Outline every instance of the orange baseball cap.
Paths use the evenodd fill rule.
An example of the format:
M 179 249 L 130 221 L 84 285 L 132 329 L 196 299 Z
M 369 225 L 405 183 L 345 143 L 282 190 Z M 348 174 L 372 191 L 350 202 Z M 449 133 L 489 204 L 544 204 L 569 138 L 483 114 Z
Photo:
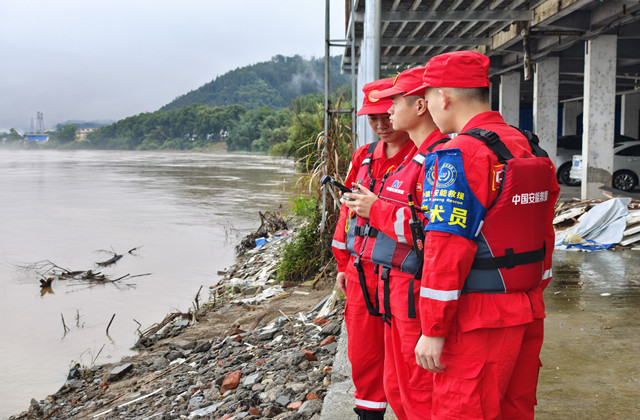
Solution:
M 416 67 L 404 71 L 397 75 L 393 82 L 393 86 L 387 89 L 377 92 L 372 95 L 374 98 L 387 99 L 392 97 L 397 94 L 409 92 L 421 86 L 423 82 L 424 67 Z
M 438 55 L 430 59 L 427 63 L 424 69 L 422 85 L 407 94 L 421 94 L 428 87 L 476 88 L 481 87 L 490 87 L 490 82 L 488 76 L 490 61 L 488 57 L 477 52 L 471 51 L 456 51 Z
M 386 114 L 389 109 L 393 104 L 392 100 L 386 99 L 373 98 L 372 95 L 373 94 L 391 87 L 394 79 L 392 78 L 386 78 L 365 84 L 362 90 L 364 94 L 364 98 L 362 106 L 356 115 L 358 116 L 376 114 Z

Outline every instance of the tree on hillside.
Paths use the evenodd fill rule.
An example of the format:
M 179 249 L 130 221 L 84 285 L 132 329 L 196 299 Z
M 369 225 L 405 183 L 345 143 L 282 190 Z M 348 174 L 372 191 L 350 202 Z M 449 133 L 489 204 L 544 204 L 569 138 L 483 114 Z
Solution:
M 67 124 L 62 126 L 50 137 L 54 140 L 60 143 L 69 143 L 75 140 L 76 133 L 78 129 L 77 125 L 71 124 Z
M 267 116 L 262 123 L 260 129 L 260 138 L 252 142 L 251 147 L 251 151 L 255 152 L 268 153 L 276 144 L 288 142 L 288 129 L 292 123 L 293 113 L 288 109 L 283 109 L 274 114 Z
M 17 132 L 14 128 L 11 128 L 7 138 L 8 141 L 13 142 L 19 141 L 23 139 L 23 136 Z
M 253 141 L 260 138 L 263 122 L 270 116 L 274 115 L 275 111 L 269 107 L 262 107 L 257 109 L 247 111 L 240 120 L 230 132 L 226 140 L 228 150 L 231 151 L 245 150 L 247 151 L 251 150 L 251 145 Z
M 221 106 L 239 104 L 248 109 L 254 109 L 266 106 L 281 109 L 288 107 L 292 99 L 309 94 L 317 94 L 323 92 L 324 82 L 324 59 L 316 59 L 306 60 L 300 56 L 286 57 L 278 54 L 269 61 L 235 69 L 219 76 L 210 82 L 178 98 L 161 108 L 161 110 L 174 110 L 196 103 L 205 104 L 211 106 Z M 331 85 L 333 90 L 341 89 L 350 90 L 349 75 L 340 74 L 340 56 L 331 57 Z

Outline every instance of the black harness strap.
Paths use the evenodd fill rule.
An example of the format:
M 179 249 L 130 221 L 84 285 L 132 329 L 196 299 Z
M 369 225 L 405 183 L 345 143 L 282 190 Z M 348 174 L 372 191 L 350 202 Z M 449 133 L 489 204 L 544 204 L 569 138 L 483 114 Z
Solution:
M 408 317 L 412 319 L 416 318 L 415 304 L 415 300 L 413 291 L 414 287 L 414 282 L 416 278 L 415 277 L 410 280 L 408 291 Z
M 376 311 L 377 311 L 380 316 L 380 311 L 379 292 L 379 283 L 380 282 L 376 281 L 375 304 L 376 306 Z M 377 278 L 379 271 L 379 265 L 376 265 L 374 269 L 374 273 L 376 277 Z
M 354 263 L 354 265 L 358 271 L 359 283 L 362 291 L 365 304 L 370 315 L 375 316 L 381 316 L 377 309 L 373 305 L 370 299 L 367 287 L 365 274 L 363 269 L 361 266 L 359 257 Z M 379 308 L 379 304 L 375 305 Z
M 445 143 L 452 139 L 448 137 L 444 137 L 444 138 L 438 140 L 426 148 L 428 152 L 433 152 L 433 149 L 439 144 Z
M 372 191 L 374 190 L 376 181 L 373 177 L 371 171 L 371 166 L 370 160 L 367 169 L 370 181 L 370 185 L 368 187 L 369 190 Z M 370 157 L 371 158 L 378 143 L 378 141 L 377 141 L 370 144 L 367 150 L 367 153 Z
M 354 229 L 354 233 L 356 236 L 363 237 L 369 237 L 373 238 L 377 237 L 377 235 L 379 231 L 378 230 L 367 223 L 368 224 L 366 224 L 362 226 L 356 226 Z
M 514 253 L 512 248 L 506 249 L 505 251 L 505 255 L 500 257 L 482 258 L 476 258 L 473 263 L 471 269 L 494 269 L 505 268 L 509 269 L 514 267 L 517 265 L 523 265 L 543 261 L 545 257 L 546 246 L 544 244 L 543 247 L 537 250 L 518 253 Z
M 389 274 L 390 270 L 387 266 L 382 268 L 381 278 L 383 282 L 383 292 L 384 296 L 383 300 L 384 310 L 383 319 L 387 324 L 391 325 L 391 320 L 392 314 L 391 316 L 390 301 L 390 295 Z
M 522 133 L 527 139 L 529 143 L 531 148 L 532 154 L 537 157 L 548 157 L 548 153 L 543 149 L 539 145 L 539 139 L 536 134 L 526 130 L 520 130 L 519 128 L 512 126 Z
M 506 161 L 514 158 L 514 157 L 503 142 L 501 141 L 499 137 L 495 132 L 487 130 L 483 130 L 478 128 L 473 128 L 468 131 L 460 134 L 468 135 L 484 142 L 490 150 L 491 149 L 495 153 L 500 163 L 506 163 Z

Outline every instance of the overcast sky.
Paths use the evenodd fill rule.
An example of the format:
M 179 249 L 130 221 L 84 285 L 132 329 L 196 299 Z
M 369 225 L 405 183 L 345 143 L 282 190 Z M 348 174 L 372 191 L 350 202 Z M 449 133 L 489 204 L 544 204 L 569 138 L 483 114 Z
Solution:
M 70 120 L 116 120 L 143 112 L 153 112 L 178 96 L 188 92 L 235 68 L 267 60 L 278 54 L 289 56 L 298 54 L 306 58 L 324 57 L 324 27 L 325 0 L 0 0 L 0 132 L 15 128 L 21 132 L 30 129 L 31 121 L 35 124 L 37 112 L 43 112 L 45 128 L 52 129 L 58 123 Z M 344 0 L 331 0 L 331 39 L 344 38 Z M 331 55 L 342 54 L 342 48 L 331 48 Z

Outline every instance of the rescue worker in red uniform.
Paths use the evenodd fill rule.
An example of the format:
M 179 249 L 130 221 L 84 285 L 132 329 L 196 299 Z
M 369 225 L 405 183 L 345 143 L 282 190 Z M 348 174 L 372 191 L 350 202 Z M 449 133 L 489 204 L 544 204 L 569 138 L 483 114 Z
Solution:
M 405 93 L 421 85 L 424 68 L 415 68 L 404 71 L 398 76 L 390 89 L 373 94 L 373 98 L 392 98 L 393 104 L 389 111 L 394 129 L 407 131 L 418 148 L 415 154 L 406 159 L 398 170 L 386 177 L 379 193 L 372 192 L 364 185 L 357 186 L 358 194 L 344 194 L 355 201 L 344 202 L 360 216 L 367 218 L 375 233 L 366 239 L 362 258 L 379 265 L 379 301 L 383 302 L 381 311 L 389 326 L 385 331 L 385 370 L 384 381 L 388 400 L 398 419 L 429 419 L 431 408 L 432 374 L 417 366 L 413 350 L 416 342 L 420 336 L 420 319 L 417 315 L 417 309 L 412 302 L 417 302 L 420 288 L 419 273 L 421 266 L 421 258 L 415 251 L 410 222 L 418 217 L 419 229 L 423 229 L 423 218 L 418 207 L 414 218 L 407 194 L 411 193 L 418 204 L 422 196 L 422 174 L 425 154 L 444 138 L 433 122 L 422 94 L 405 96 Z
M 346 297 L 345 320 L 348 336 L 348 356 L 352 366 L 352 377 L 355 387 L 355 410 L 360 419 L 383 419 L 387 404 L 382 378 L 384 373 L 384 325 L 377 308 L 376 297 L 377 276 L 374 272 L 374 264 L 369 261 L 362 260 L 355 264 L 362 250 L 363 237 L 360 231 L 368 221 L 359 217 L 343 205 L 333 238 L 332 249 L 338 265 L 337 284 Z M 388 109 L 394 104 L 388 99 L 373 99 L 372 93 L 392 87 L 393 79 L 383 79 L 366 84 L 363 88 L 364 97 L 363 104 L 357 115 L 367 115 L 369 124 L 380 140 L 360 147 L 354 154 L 346 180 L 348 187 L 356 182 L 365 184 L 375 190 L 384 175 L 395 170 L 403 161 L 406 156 L 415 154 L 415 147 L 406 132 L 394 130 L 389 119 Z
M 553 248 L 553 210 L 559 191 L 553 165 L 536 143 L 517 129 L 506 124 L 499 113 L 491 111 L 489 99 L 489 57 L 470 51 L 457 51 L 436 56 L 427 63 L 423 83 L 430 113 L 440 130 L 446 133 L 460 133 L 436 153 L 434 171 L 425 173 L 425 179 L 435 180 L 432 190 L 425 193 L 423 207 L 429 207 L 429 222 L 426 228 L 424 268 L 419 301 L 422 334 L 415 348 L 416 363 L 434 373 L 432 419 L 533 419 L 544 311 L 542 292 L 551 278 L 551 255 Z

